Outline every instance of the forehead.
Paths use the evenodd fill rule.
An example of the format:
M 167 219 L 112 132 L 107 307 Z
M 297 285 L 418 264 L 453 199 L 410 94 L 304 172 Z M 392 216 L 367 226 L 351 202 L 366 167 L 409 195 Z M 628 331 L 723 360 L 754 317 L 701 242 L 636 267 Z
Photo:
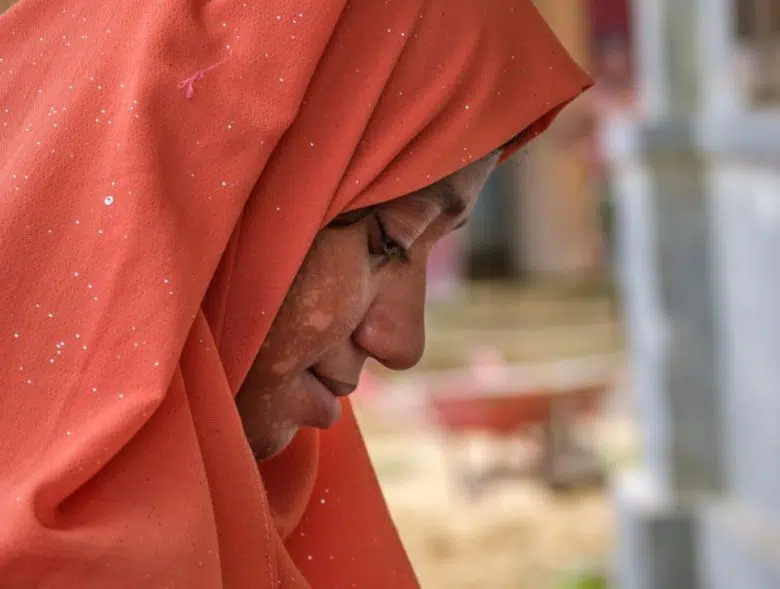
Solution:
M 471 193 L 480 191 L 487 178 L 497 165 L 500 153 L 493 153 L 481 159 L 474 162 L 439 181 L 450 184 L 454 190 L 462 195 L 466 195 Z
M 490 174 L 496 167 L 499 157 L 499 153 L 492 153 L 447 176 L 427 187 L 410 196 L 409 200 L 420 199 L 433 200 L 439 205 L 443 212 L 454 217 L 458 217 L 469 214 L 473 208 L 484 184 Z
M 379 208 L 387 210 L 415 212 L 428 216 L 432 214 L 445 214 L 454 218 L 468 216 L 473 208 L 487 178 L 497 165 L 501 153 L 496 151 L 458 170 L 434 183 L 415 192 L 369 207 L 344 212 L 331 222 L 330 226 L 346 226 L 361 220 L 374 209 Z

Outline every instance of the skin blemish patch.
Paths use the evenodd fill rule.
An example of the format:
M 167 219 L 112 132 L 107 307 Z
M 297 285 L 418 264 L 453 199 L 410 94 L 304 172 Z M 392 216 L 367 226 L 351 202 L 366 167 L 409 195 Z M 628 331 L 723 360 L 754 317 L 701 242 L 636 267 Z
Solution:
M 300 359 L 296 356 L 291 356 L 283 360 L 275 363 L 271 367 L 271 371 L 275 374 L 286 374 L 296 367 Z
M 306 327 L 311 327 L 318 331 L 325 331 L 333 322 L 333 315 L 317 310 L 315 310 L 308 316 L 303 325 Z

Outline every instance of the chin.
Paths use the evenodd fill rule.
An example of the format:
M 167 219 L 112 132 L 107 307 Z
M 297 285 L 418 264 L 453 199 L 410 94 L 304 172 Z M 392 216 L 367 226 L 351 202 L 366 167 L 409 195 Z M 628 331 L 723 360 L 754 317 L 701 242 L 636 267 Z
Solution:
M 254 437 L 248 436 L 250 443 L 250 447 L 254 456 L 257 461 L 264 461 L 273 458 L 283 452 L 289 446 L 298 430 L 297 426 L 286 426 L 288 427 L 279 428 L 272 432 L 261 437 Z

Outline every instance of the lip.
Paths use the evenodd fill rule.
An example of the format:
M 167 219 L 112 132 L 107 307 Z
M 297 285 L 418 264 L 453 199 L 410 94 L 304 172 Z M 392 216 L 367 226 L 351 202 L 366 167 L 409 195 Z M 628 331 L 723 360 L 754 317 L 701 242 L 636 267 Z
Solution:
M 355 390 L 356 386 L 345 383 L 320 375 L 312 369 L 306 369 L 304 383 L 306 392 L 312 411 L 309 419 L 304 425 L 321 429 L 327 429 L 334 425 L 341 414 L 341 404 L 340 399 Z
M 336 397 L 340 398 L 347 396 L 356 390 L 358 384 L 348 383 L 331 378 L 319 373 L 312 369 L 310 371 L 316 379 Z

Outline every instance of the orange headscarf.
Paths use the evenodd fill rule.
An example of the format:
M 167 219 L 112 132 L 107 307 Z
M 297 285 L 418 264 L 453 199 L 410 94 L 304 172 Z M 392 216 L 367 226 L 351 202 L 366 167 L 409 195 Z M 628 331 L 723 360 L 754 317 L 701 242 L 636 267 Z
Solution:
M 317 231 L 339 212 L 392 199 L 426 186 L 501 145 L 523 129 L 543 130 L 560 107 L 589 85 L 527 0 L 245 0 L 151 1 L 23 0 L 0 17 L 0 372 L 0 587 L 298 588 L 303 587 L 409 588 L 417 585 L 392 525 L 350 408 L 330 433 L 303 432 L 281 456 L 257 468 L 244 437 L 233 399 Z

